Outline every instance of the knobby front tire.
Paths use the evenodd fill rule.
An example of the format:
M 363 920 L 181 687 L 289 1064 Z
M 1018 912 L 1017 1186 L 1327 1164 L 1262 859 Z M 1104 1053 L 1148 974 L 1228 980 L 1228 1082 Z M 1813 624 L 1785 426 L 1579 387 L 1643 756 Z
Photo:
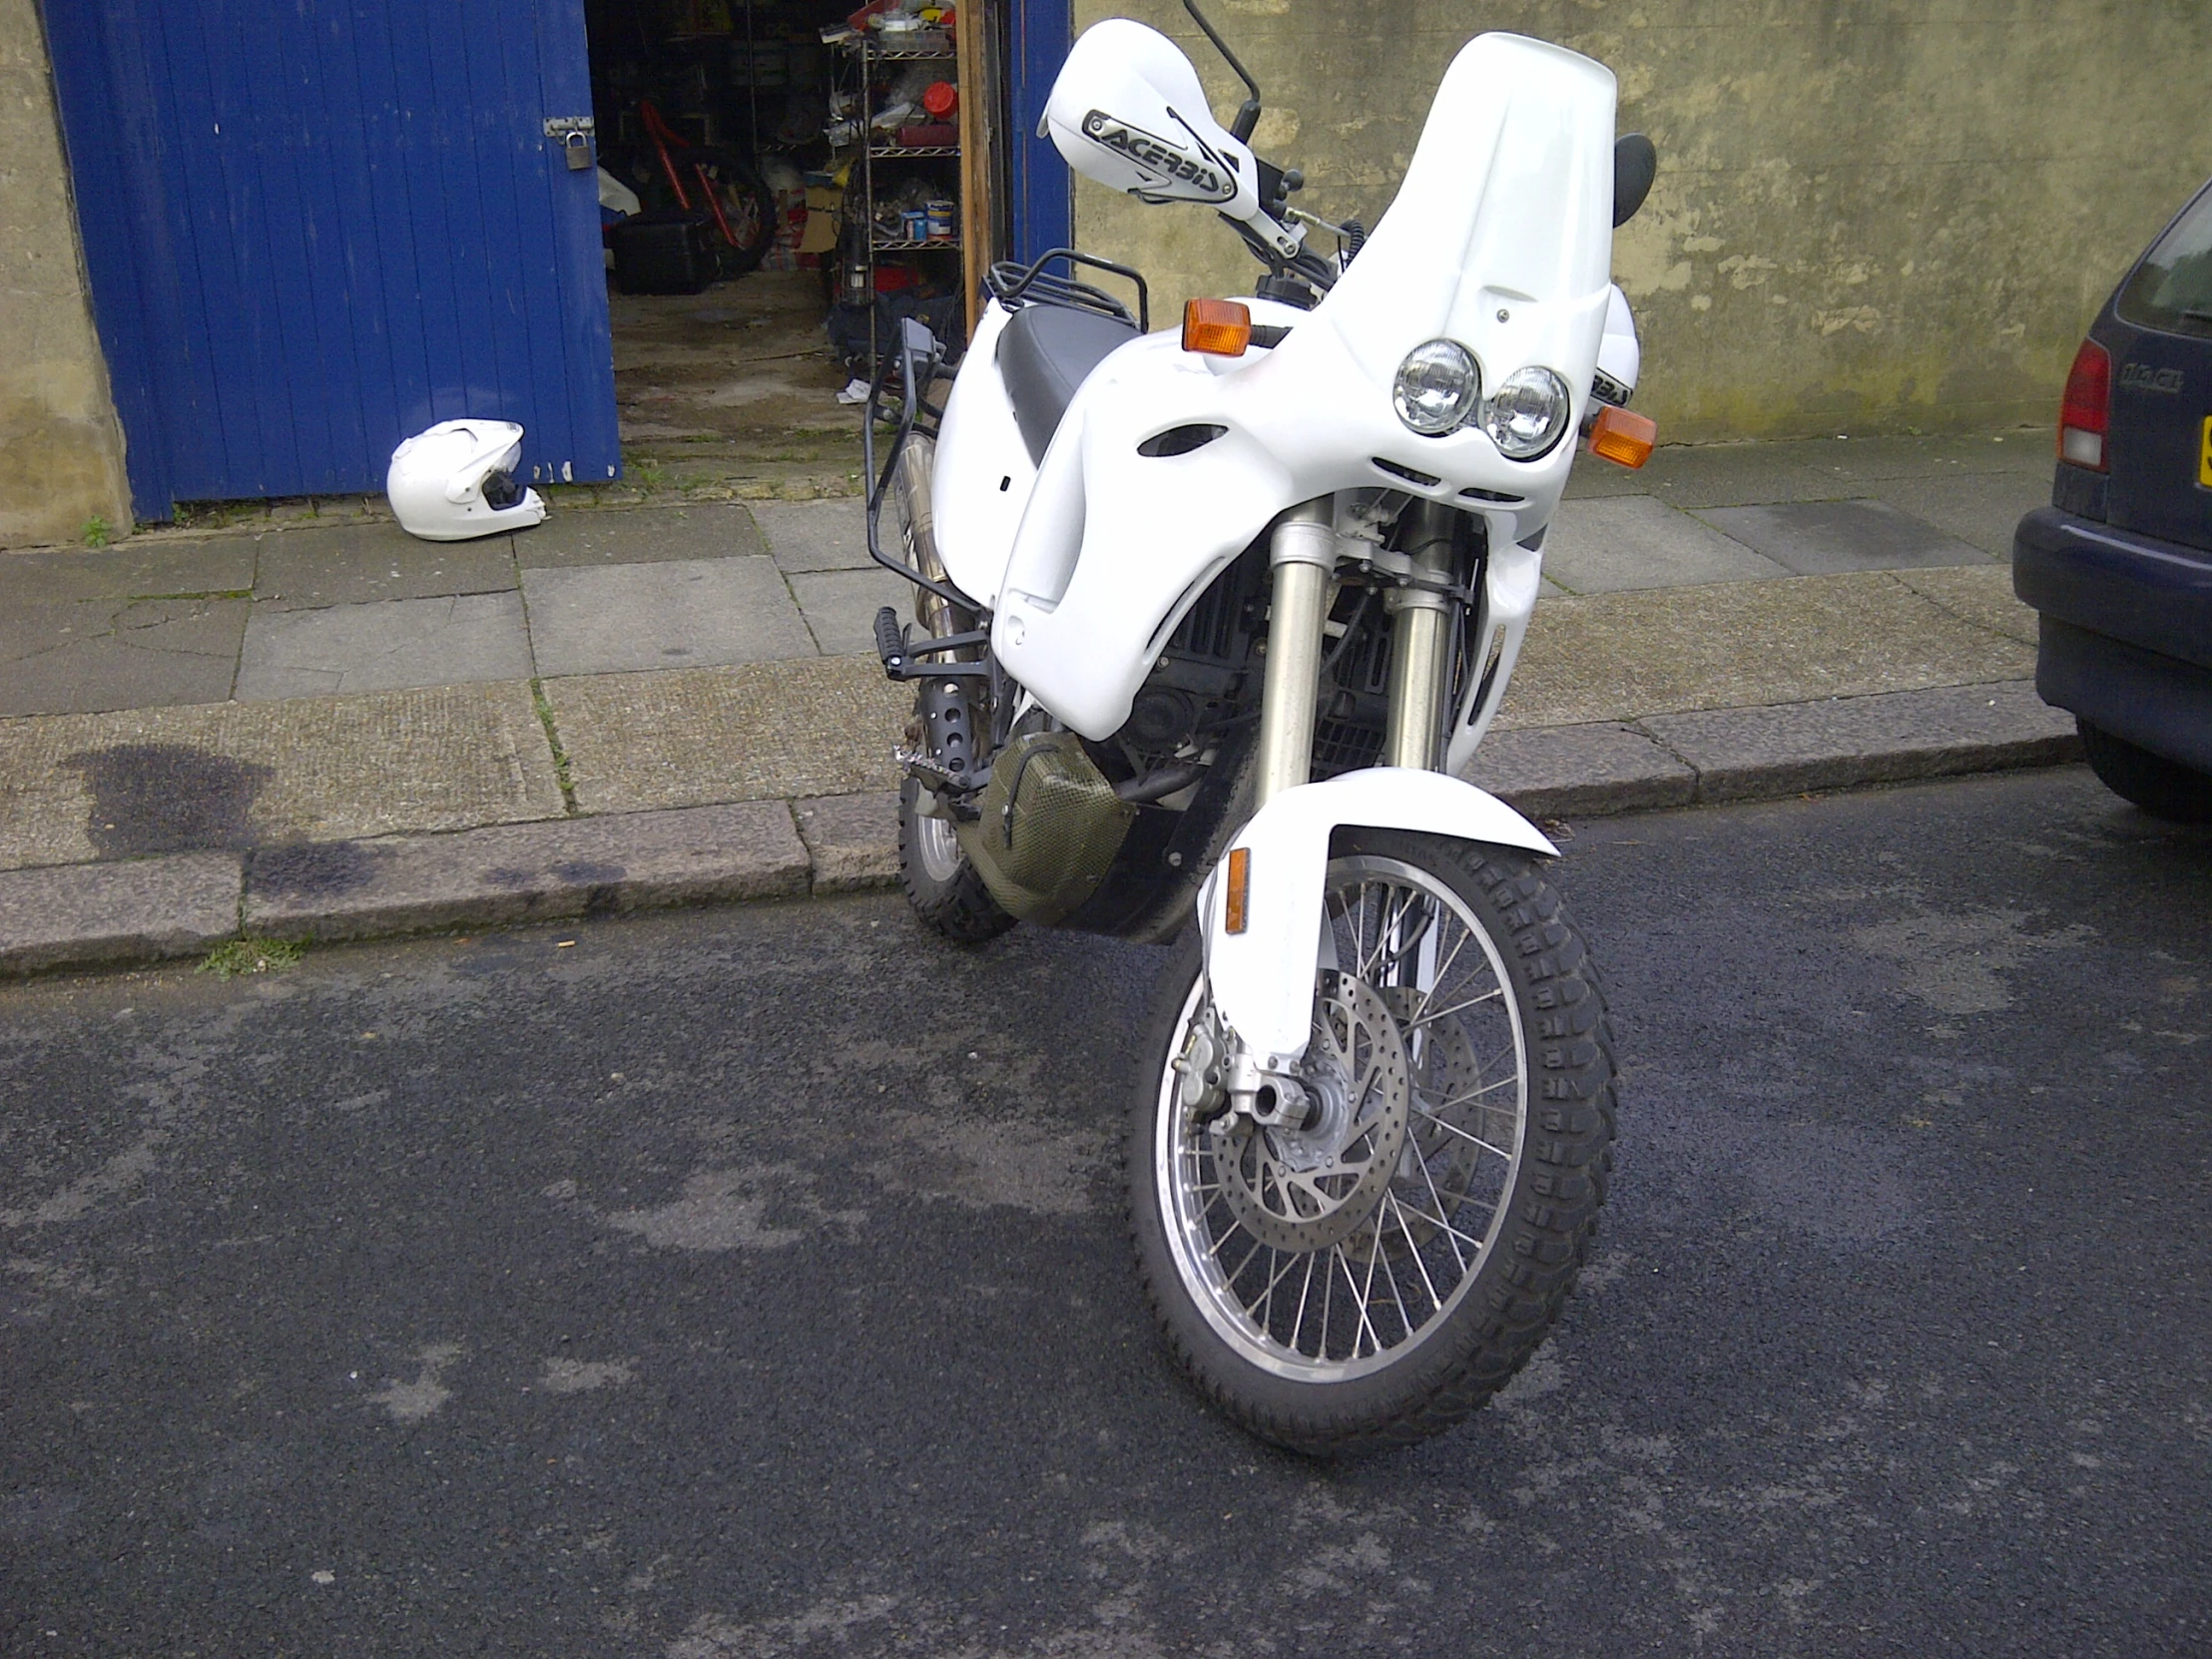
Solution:
M 1327 879 L 1337 970 L 1322 974 L 1308 1065 L 1315 1107 L 1298 1133 L 1256 1129 L 1246 1117 L 1201 1121 L 1219 1102 L 1186 1106 L 1175 1065 L 1207 1003 L 1196 932 L 1176 946 L 1145 1022 L 1126 1150 L 1136 1262 L 1169 1349 L 1203 1394 L 1254 1434 L 1306 1453 L 1330 1455 L 1399 1446 L 1450 1427 L 1480 1406 L 1522 1367 L 1555 1323 L 1589 1250 L 1609 1174 L 1615 1112 L 1614 1061 L 1601 988 L 1563 904 L 1525 853 L 1433 836 L 1366 830 L 1341 832 Z

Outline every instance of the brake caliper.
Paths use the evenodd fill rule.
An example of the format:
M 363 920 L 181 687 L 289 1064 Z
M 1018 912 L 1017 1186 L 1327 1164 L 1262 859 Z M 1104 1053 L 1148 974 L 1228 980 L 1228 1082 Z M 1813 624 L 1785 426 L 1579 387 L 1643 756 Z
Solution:
M 1219 1116 L 1230 1104 L 1224 1069 L 1226 1049 L 1214 1010 L 1209 1000 L 1191 1025 L 1182 1051 L 1171 1064 L 1179 1076 L 1178 1103 L 1194 1127 L 1201 1126 Z

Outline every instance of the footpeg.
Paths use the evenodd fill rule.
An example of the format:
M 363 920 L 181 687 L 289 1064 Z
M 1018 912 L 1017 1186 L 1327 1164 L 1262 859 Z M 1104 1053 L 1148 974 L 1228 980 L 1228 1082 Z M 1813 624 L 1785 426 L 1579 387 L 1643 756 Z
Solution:
M 908 660 L 905 631 L 893 607 L 887 605 L 879 608 L 874 618 L 873 626 L 876 648 L 886 676 L 893 681 L 903 681 L 909 677 L 907 672 Z

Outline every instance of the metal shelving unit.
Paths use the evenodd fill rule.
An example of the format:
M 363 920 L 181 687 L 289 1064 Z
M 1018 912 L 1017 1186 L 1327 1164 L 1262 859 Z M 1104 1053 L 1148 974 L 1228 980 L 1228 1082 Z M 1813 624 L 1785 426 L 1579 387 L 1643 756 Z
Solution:
M 876 229 L 877 181 L 875 167 L 878 162 L 957 162 L 963 154 L 961 146 L 909 146 L 881 143 L 874 138 L 872 126 L 878 77 L 884 66 L 941 63 L 951 71 L 959 57 L 949 44 L 918 49 L 887 48 L 864 31 L 839 43 L 855 61 L 859 95 L 860 140 L 857 202 L 848 187 L 845 212 L 859 214 L 866 227 L 867 292 L 875 294 L 876 257 L 884 253 L 961 255 L 962 242 L 958 233 L 943 239 L 910 239 L 884 236 Z M 942 198 L 953 202 L 958 216 L 963 197 L 962 179 L 955 175 L 942 189 Z M 873 338 L 873 312 L 871 307 L 870 347 L 879 351 L 882 345 Z

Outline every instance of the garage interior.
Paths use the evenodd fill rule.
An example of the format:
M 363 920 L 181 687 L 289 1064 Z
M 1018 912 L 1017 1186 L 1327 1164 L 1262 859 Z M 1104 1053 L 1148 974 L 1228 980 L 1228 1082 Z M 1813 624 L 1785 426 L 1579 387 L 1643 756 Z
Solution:
M 974 140 L 988 127 L 961 107 L 962 73 L 985 55 L 984 41 L 960 42 L 958 12 L 913 0 L 875 0 L 857 10 L 836 0 L 586 0 L 586 19 L 608 273 L 617 408 L 626 473 L 645 485 L 843 471 L 856 464 L 858 408 L 838 395 L 870 369 L 874 344 L 906 313 L 964 332 L 961 293 L 973 290 L 997 198 Z

